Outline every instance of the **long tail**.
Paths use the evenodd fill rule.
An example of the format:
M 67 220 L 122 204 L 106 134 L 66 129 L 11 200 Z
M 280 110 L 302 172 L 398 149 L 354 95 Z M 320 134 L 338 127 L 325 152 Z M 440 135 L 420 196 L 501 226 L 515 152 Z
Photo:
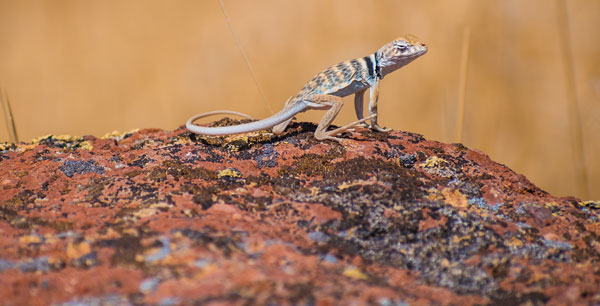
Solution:
M 303 111 L 307 106 L 303 103 L 296 103 L 267 118 L 257 121 L 234 126 L 216 127 L 204 127 L 193 124 L 194 120 L 207 116 L 213 113 L 204 113 L 196 115 L 187 120 L 186 124 L 186 128 L 190 131 L 197 134 L 212 135 L 228 135 L 244 133 L 267 129 L 272 127 L 289 119 L 298 113 Z M 229 113 L 239 115 L 239 113 L 233 112 Z
M 199 119 L 215 115 L 234 115 L 238 116 L 243 117 L 250 120 L 254 120 L 254 118 L 249 115 L 240 112 L 225 110 L 214 110 L 216 111 L 211 111 L 195 115 L 193 118 L 194 121 Z

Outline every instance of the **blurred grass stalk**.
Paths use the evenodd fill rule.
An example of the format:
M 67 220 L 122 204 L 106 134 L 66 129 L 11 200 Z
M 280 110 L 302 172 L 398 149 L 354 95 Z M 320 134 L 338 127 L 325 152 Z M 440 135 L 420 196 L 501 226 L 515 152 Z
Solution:
M 258 81 L 258 79 L 242 46 L 238 36 L 235 31 L 232 24 L 231 20 L 222 0 L 218 0 L 221 9 L 224 16 L 229 29 L 240 52 L 243 58 L 254 82 L 263 100 L 267 107 L 270 114 L 274 114 L 274 112 L 268 101 L 264 92 Z
M 458 110 L 458 115 L 456 135 L 456 143 L 462 143 L 463 129 L 464 115 L 465 101 L 467 81 L 467 75 L 469 55 L 470 38 L 471 34 L 470 27 L 466 26 L 463 33 L 463 38 L 461 50 L 461 58 L 459 72 L 459 80 L 458 103 L 459 103 Z
M 572 45 L 570 37 L 569 16 L 568 14 L 566 0 L 558 0 L 558 5 L 557 16 L 562 50 L 563 62 L 565 66 L 565 74 L 567 98 L 568 119 L 569 127 L 571 131 L 571 138 L 573 151 L 573 161 L 575 169 L 576 187 L 578 191 L 585 199 L 589 199 L 588 179 L 586 165 L 587 165 L 584 147 L 581 117 L 579 103 L 575 85 L 575 71 L 573 59 Z
M 14 143 L 18 143 L 18 136 L 15 123 L 13 117 L 11 108 L 9 100 L 5 90 L 2 88 L 0 88 L 0 104 L 3 111 L 4 121 L 6 122 L 6 126 L 10 139 L 10 141 Z

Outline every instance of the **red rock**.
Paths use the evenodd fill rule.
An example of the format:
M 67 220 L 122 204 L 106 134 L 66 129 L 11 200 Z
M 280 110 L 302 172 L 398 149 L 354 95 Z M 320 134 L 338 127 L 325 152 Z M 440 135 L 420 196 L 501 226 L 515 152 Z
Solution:
M 402 132 L 376 133 L 362 129 L 346 135 L 343 144 L 316 141 L 312 136 L 313 124 L 293 124 L 283 136 L 263 132 L 221 138 L 191 135 L 182 128 L 173 131 L 145 130 L 105 139 L 92 137 L 70 138 L 45 137 L 34 143 L 0 147 L 0 295 L 6 305 L 35 305 L 70 302 L 120 304 L 197 303 L 248 304 L 399 304 L 588 304 L 600 304 L 600 226 L 598 206 L 572 198 L 557 198 L 543 191 L 522 176 L 489 159 L 486 154 L 457 145 L 428 141 L 420 135 Z

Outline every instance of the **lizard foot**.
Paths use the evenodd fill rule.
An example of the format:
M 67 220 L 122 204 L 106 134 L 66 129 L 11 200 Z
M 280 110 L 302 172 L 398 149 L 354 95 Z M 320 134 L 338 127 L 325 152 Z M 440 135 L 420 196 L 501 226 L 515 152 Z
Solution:
M 388 132 L 392 130 L 393 129 L 385 128 L 387 127 L 382 127 L 375 125 L 377 126 L 369 126 L 373 129 L 379 132 Z
M 321 141 L 324 140 L 332 140 L 338 142 L 338 143 L 343 144 L 344 139 L 336 137 L 325 135 L 327 136 L 323 136 L 317 137 L 315 136 L 316 139 Z

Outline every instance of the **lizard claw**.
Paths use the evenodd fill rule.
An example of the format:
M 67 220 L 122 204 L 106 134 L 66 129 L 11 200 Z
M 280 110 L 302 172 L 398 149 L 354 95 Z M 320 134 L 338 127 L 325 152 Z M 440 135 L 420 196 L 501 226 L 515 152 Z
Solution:
M 385 127 L 381 127 L 377 125 L 371 126 L 373 125 L 369 126 L 370 128 L 379 132 L 388 132 L 392 130 L 390 129 Z
M 330 136 L 324 139 L 327 139 L 332 140 L 337 142 L 342 145 L 343 145 L 344 141 L 344 139 L 336 137 Z

